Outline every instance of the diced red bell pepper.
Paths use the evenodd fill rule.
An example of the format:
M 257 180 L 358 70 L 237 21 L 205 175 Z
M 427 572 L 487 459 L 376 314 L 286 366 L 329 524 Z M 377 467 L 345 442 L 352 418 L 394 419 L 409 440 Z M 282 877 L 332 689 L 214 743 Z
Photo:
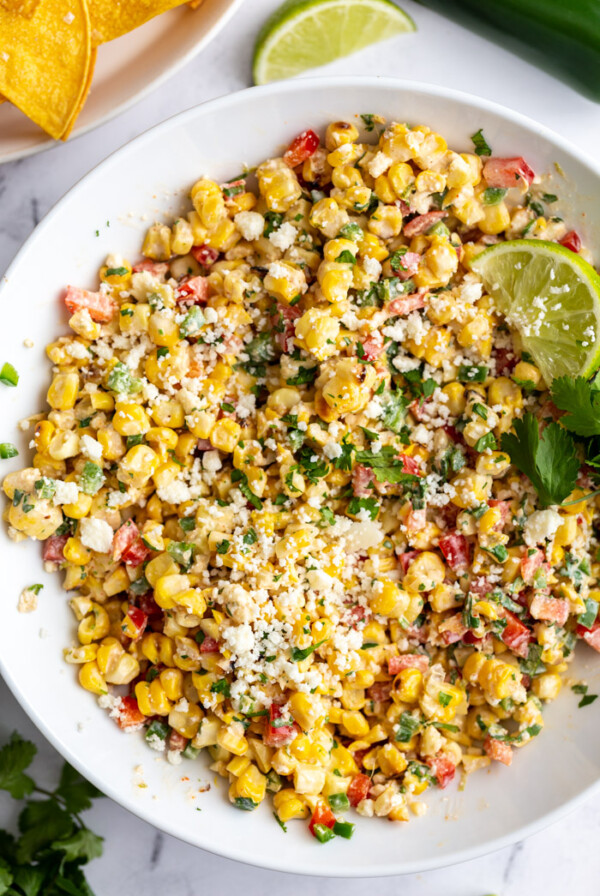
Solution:
M 493 528 L 501 528 L 506 522 L 510 520 L 512 509 L 512 501 L 508 500 L 490 499 L 488 503 L 490 507 L 495 508 L 500 511 L 501 515 L 500 523 Z
M 294 350 L 295 328 L 295 321 L 300 317 L 302 312 L 296 306 L 287 306 L 280 303 L 277 307 L 277 311 L 273 316 L 275 337 L 279 346 L 284 353 L 290 353 Z
M 433 225 L 447 217 L 450 212 L 442 210 L 432 210 L 416 217 L 407 222 L 403 227 L 403 233 L 409 239 L 422 234 L 429 230 Z
M 66 289 L 64 300 L 67 309 L 73 314 L 79 311 L 87 310 L 92 320 L 103 323 L 111 320 L 117 309 L 117 305 L 113 298 L 109 294 L 102 292 L 93 292 L 79 287 L 75 287 L 68 285 Z
M 342 614 L 341 620 L 343 624 L 355 629 L 358 624 L 364 620 L 368 614 L 369 610 L 362 606 L 357 605 L 355 606 L 345 608 Z
M 357 497 L 367 497 L 374 494 L 370 486 L 374 481 L 375 477 L 373 470 L 361 464 L 355 464 L 352 471 L 352 486 L 353 494 Z
M 421 469 L 417 459 L 404 453 L 397 455 L 397 459 L 402 461 L 403 467 L 403 472 L 412 475 L 422 475 Z
M 403 316 L 408 314 L 413 311 L 418 310 L 425 307 L 425 297 L 427 294 L 427 290 L 419 290 L 418 292 L 405 296 L 392 299 L 385 307 L 390 316 Z
M 422 552 L 417 550 L 413 550 L 411 551 L 407 551 L 402 554 L 398 558 L 402 567 L 404 573 L 406 574 L 408 568 L 417 555 Z
M 269 715 L 269 720 L 267 723 L 263 740 L 266 745 L 276 747 L 288 744 L 292 741 L 300 729 L 295 722 L 290 725 L 284 724 L 282 725 L 278 723 L 282 716 L 282 711 L 280 706 L 276 704 L 271 704 Z
M 538 592 L 534 596 L 530 605 L 530 613 L 534 619 L 554 622 L 563 627 L 569 617 L 569 603 L 567 599 L 550 597 Z
M 157 277 L 163 276 L 169 271 L 169 265 L 164 262 L 157 262 L 150 260 L 144 260 L 134 264 L 132 271 L 133 273 L 148 272 Z
M 360 773 L 353 776 L 346 793 L 351 806 L 356 807 L 360 802 L 368 797 L 371 785 L 371 779 L 366 775 Z
M 331 809 L 323 802 L 319 801 L 315 808 L 309 824 L 309 829 L 312 835 L 315 836 L 314 827 L 319 824 L 332 829 L 337 820 Z
M 571 230 L 565 234 L 565 236 L 559 241 L 562 246 L 578 254 L 582 245 L 580 237 L 576 231 Z
M 512 651 L 523 658 L 527 657 L 529 650 L 529 644 L 532 638 L 532 633 L 518 618 L 515 614 L 508 610 L 502 608 L 502 614 L 505 619 L 507 624 L 502 633 L 502 640 Z
M 69 536 L 67 535 L 52 535 L 44 541 L 42 551 L 42 559 L 46 562 L 62 563 L 65 560 L 63 551 Z
M 128 566 L 136 567 L 145 561 L 151 553 L 151 551 L 144 543 L 140 535 L 123 553 L 122 559 Z
M 196 276 L 178 285 L 175 294 L 175 298 L 178 303 L 197 304 L 205 304 L 208 298 L 208 280 L 206 277 Z
M 544 561 L 544 553 L 538 549 L 528 549 L 523 557 L 521 561 L 521 574 L 524 580 L 527 584 L 531 584 L 533 582 L 535 574 L 542 565 Z
M 430 757 L 426 760 L 426 764 L 431 768 L 433 773 L 437 780 L 438 785 L 442 790 L 451 782 L 455 775 L 456 767 L 454 763 L 447 757 L 441 755 L 439 756 Z
M 418 272 L 421 257 L 419 253 L 408 251 L 398 261 L 396 266 L 392 265 L 393 274 L 403 281 L 408 279 Z
M 367 689 L 367 693 L 369 700 L 371 700 L 380 703 L 390 700 L 393 683 L 390 680 L 385 682 L 376 682 Z
M 368 335 L 362 342 L 362 352 L 361 359 L 367 361 L 374 361 L 380 356 L 384 348 L 384 339 L 382 333 L 377 330 Z
M 123 730 L 135 730 L 141 728 L 145 722 L 146 718 L 139 708 L 136 698 L 130 695 L 121 698 L 115 716 L 116 724 Z
M 512 764 L 513 752 L 512 747 L 508 744 L 500 741 L 488 735 L 487 736 L 484 742 L 484 752 L 492 759 L 498 761 L 508 766 Z
M 192 255 L 198 263 L 207 268 L 216 262 L 219 256 L 219 252 L 215 249 L 206 245 L 201 245 L 199 246 L 193 246 L 191 250 Z
M 496 364 L 496 376 L 510 376 L 518 360 L 513 351 L 505 348 L 498 348 L 494 353 L 494 357 Z
M 438 629 L 441 638 L 444 644 L 447 645 L 459 642 L 469 633 L 469 628 L 463 624 L 462 613 L 456 613 L 447 617 L 439 624 Z
M 520 182 L 524 182 L 528 186 L 533 180 L 535 176 L 534 172 L 522 157 L 515 157 L 511 158 L 491 158 L 486 161 L 483 167 L 483 175 L 489 187 L 508 189 L 516 186 L 520 186 Z
M 171 752 L 180 752 L 184 750 L 189 740 L 175 730 L 171 730 L 168 739 L 168 750 Z
M 291 168 L 295 168 L 313 155 L 319 145 L 319 136 L 313 131 L 308 129 L 296 136 L 286 151 L 283 156 L 284 162 Z
M 125 522 L 116 530 L 113 541 L 113 560 L 117 562 L 122 558 L 124 553 L 136 540 L 139 536 L 139 531 L 137 526 L 134 521 L 130 519 Z
M 213 638 L 209 636 L 205 637 L 200 646 L 200 653 L 214 653 L 219 652 L 219 643 Z
M 155 601 L 150 590 L 146 593 L 137 597 L 137 605 L 148 617 L 161 615 L 163 611 Z
M 600 622 L 595 622 L 591 629 L 587 629 L 582 626 L 578 625 L 576 631 L 578 636 L 582 638 L 586 643 L 596 651 L 600 652 Z
M 399 656 L 391 656 L 388 660 L 388 671 L 390 675 L 395 675 L 407 668 L 416 668 L 424 674 L 429 667 L 429 659 L 426 655 L 420 654 L 404 654 Z
M 415 510 L 411 508 L 406 518 L 405 522 L 407 533 L 411 535 L 422 530 L 426 524 L 426 511 L 424 508 Z
M 465 536 L 456 532 L 447 535 L 439 539 L 438 545 L 443 555 L 451 570 L 455 572 L 467 568 L 470 562 L 470 546 Z
M 141 608 L 134 606 L 130 606 L 127 611 L 127 615 L 131 624 L 126 627 L 130 630 L 132 626 L 135 633 L 130 635 L 128 630 L 127 633 L 135 641 L 143 634 L 148 622 L 148 616 Z

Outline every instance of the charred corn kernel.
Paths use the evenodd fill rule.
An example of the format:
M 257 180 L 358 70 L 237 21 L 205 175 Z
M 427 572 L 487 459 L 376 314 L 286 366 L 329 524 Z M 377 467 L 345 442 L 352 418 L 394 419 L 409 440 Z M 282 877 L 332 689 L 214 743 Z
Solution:
M 103 678 L 95 661 L 91 661 L 83 664 L 80 668 L 78 677 L 80 683 L 83 688 L 95 694 L 100 695 L 108 693 L 107 683 Z
M 154 224 L 148 230 L 145 237 L 142 248 L 142 254 L 151 259 L 157 261 L 167 261 L 171 256 L 171 232 L 168 226 L 159 224 Z
M 397 619 L 402 617 L 408 607 L 410 596 L 394 582 L 387 580 L 377 582 L 374 589 L 375 593 L 370 602 L 371 609 L 376 614 L 385 616 Z
M 423 675 L 417 668 L 408 668 L 402 670 L 397 676 L 394 682 L 394 689 L 392 693 L 393 699 L 400 702 L 413 703 L 417 702 L 421 694 L 423 686 Z
M 91 560 L 92 556 L 91 552 L 84 546 L 79 538 L 74 537 L 70 537 L 67 541 L 63 549 L 63 555 L 68 562 L 79 566 L 84 566 Z
M 327 127 L 325 137 L 325 146 L 330 152 L 345 144 L 356 142 L 359 136 L 358 130 L 354 124 L 344 121 L 331 122 Z
M 145 411 L 140 405 L 133 402 L 117 402 L 116 409 L 112 419 L 112 426 L 117 433 L 123 436 L 127 436 L 142 435 L 150 429 L 150 422 Z
M 513 692 L 515 685 L 519 683 L 521 678 L 521 673 L 512 666 L 499 660 L 493 659 L 488 659 L 483 664 L 479 672 L 478 679 L 479 685 L 493 697 L 499 700 L 509 696 Z

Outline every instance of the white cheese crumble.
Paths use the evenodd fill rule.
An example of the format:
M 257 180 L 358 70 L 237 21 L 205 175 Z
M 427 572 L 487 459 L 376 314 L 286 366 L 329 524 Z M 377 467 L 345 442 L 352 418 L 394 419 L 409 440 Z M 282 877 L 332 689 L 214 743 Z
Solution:
M 547 540 L 551 540 L 562 523 L 562 518 L 557 512 L 551 509 L 535 511 L 527 520 L 524 526 L 523 537 L 527 545 L 533 547 Z
M 37 608 L 38 600 L 37 591 L 30 587 L 23 589 L 19 597 L 17 608 L 19 613 L 27 613 L 34 612 Z
M 102 457 L 102 445 L 95 439 L 87 434 L 83 434 L 80 439 L 80 446 L 81 452 L 91 460 L 98 463 Z
M 259 213 L 252 211 L 243 211 L 236 214 L 234 218 L 234 222 L 244 239 L 248 241 L 253 241 L 259 239 L 263 234 L 265 223 L 264 217 Z
M 111 526 L 103 520 L 92 517 L 90 518 L 83 518 L 80 522 L 80 535 L 82 543 L 87 547 L 99 553 L 109 553 L 113 540 L 113 530 Z
M 297 229 L 289 222 L 285 222 L 277 229 L 270 233 L 269 240 L 274 246 L 282 251 L 284 251 L 289 248 L 294 244 L 297 234 Z
M 222 467 L 222 462 L 218 450 L 205 451 L 202 458 L 202 465 L 205 470 L 212 473 L 218 472 Z
M 55 480 L 55 493 L 53 497 L 53 503 L 56 505 L 69 504 L 74 503 L 78 500 L 79 490 L 77 483 L 71 482 L 64 482 L 60 480 Z
M 157 489 L 158 497 L 162 500 L 172 504 L 181 504 L 191 499 L 190 489 L 185 483 L 180 480 L 175 480 L 170 483 Z

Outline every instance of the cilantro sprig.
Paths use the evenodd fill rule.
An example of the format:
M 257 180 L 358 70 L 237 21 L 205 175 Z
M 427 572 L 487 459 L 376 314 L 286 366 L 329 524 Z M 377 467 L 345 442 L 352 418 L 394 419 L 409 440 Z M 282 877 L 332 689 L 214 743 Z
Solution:
M 537 492 L 542 505 L 560 504 L 573 490 L 579 469 L 579 463 L 573 438 L 561 425 L 551 422 L 540 435 L 537 419 L 530 413 L 526 413 L 522 418 L 514 421 L 514 434 L 506 433 L 502 436 L 501 447 L 510 457 L 513 464 L 529 478 Z
M 587 381 L 582 377 L 571 378 L 566 375 L 553 380 L 551 391 L 552 399 L 556 407 L 567 412 L 560 420 L 561 425 L 570 431 L 581 437 L 589 437 L 600 435 L 600 390 L 594 384 Z
M 0 789 L 5 790 L 16 800 L 24 800 L 25 804 L 18 817 L 18 837 L 6 831 L 0 831 L 0 892 L 16 896 L 52 896 L 66 893 L 72 896 L 94 896 L 81 869 L 83 865 L 102 854 L 103 838 L 90 831 L 79 816 L 81 812 L 91 807 L 93 799 L 103 795 L 66 762 L 63 767 L 57 787 L 51 791 L 38 787 L 27 772 L 37 752 L 35 745 L 14 732 L 9 739 L 0 749 Z

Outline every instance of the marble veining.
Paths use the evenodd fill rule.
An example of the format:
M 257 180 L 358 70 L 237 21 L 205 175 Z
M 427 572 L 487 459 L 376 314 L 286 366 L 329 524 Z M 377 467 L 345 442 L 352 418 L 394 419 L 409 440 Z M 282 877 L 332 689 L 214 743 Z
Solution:
M 156 123 L 199 102 L 249 86 L 253 40 L 263 20 L 278 4 L 279 0 L 247 0 L 223 34 L 191 64 L 132 109 L 95 131 L 33 157 L 0 167 L 0 276 L 22 244 L 53 204 L 90 169 L 118 147 Z M 420 31 L 415 35 L 403 36 L 326 67 L 328 74 L 376 74 L 441 84 L 480 95 L 513 108 L 548 125 L 591 155 L 600 143 L 599 107 L 544 73 L 409 0 L 402 0 L 402 5 L 414 18 Z M 369 885 L 365 880 L 341 881 L 298 877 L 246 867 L 183 844 L 157 831 L 108 800 L 99 800 L 88 816 L 90 826 L 106 837 L 105 856 L 90 866 L 89 879 L 98 896 L 143 893 L 147 896 L 196 896 L 212 890 L 231 895 L 241 889 L 249 896 L 259 896 L 275 890 L 281 896 L 361 896 Z M 378 896 L 524 896 L 564 896 L 565 891 L 581 896 L 598 896 L 600 875 L 600 851 L 595 847 L 600 833 L 600 795 L 586 802 L 569 816 L 527 840 L 484 858 L 440 871 L 379 880 L 374 884 Z M 34 739 L 40 748 L 35 775 L 53 777 L 61 760 L 34 727 L 0 681 L 0 739 L 14 728 Z M 0 797 L 0 828 L 14 823 L 14 808 L 10 801 Z

